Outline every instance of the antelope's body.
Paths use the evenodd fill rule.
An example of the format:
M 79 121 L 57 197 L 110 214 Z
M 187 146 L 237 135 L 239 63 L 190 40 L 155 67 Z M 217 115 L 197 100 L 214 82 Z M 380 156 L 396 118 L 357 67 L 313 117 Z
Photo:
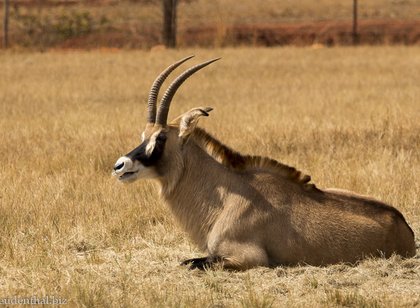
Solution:
M 184 261 L 192 268 L 205 268 L 217 263 L 232 269 L 245 269 L 258 266 L 292 265 L 300 263 L 323 265 L 341 262 L 355 262 L 365 257 L 374 256 L 388 257 L 395 253 L 407 258 L 415 255 L 414 235 L 401 213 L 396 209 L 379 201 L 347 191 L 334 189 L 322 190 L 310 183 L 310 177 L 293 168 L 266 157 L 241 155 L 221 143 L 205 131 L 196 127 L 199 117 L 208 115 L 212 108 L 195 108 L 184 114 L 168 125 L 166 121 L 170 103 L 177 89 L 188 77 L 214 60 L 196 66 L 188 70 L 173 82 L 164 95 L 156 117 L 156 100 L 160 86 L 171 71 L 190 58 L 186 58 L 172 65 L 159 76 L 152 87 L 149 102 L 148 124 L 142 135 L 141 145 L 118 160 L 114 168 L 114 174 L 122 181 L 131 181 L 141 178 L 154 178 L 160 183 L 162 197 L 180 224 L 199 248 L 207 253 L 207 257 Z

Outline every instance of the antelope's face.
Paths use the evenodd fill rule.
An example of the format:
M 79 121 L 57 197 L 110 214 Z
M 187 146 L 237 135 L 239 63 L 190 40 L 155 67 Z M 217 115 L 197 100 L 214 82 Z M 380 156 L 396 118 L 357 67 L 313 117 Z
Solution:
M 159 164 L 165 148 L 167 137 L 167 132 L 161 128 L 150 127 L 146 127 L 145 131 L 141 135 L 141 144 L 125 155 L 119 158 L 115 164 L 113 174 L 115 176 L 122 182 L 131 182 L 137 179 L 144 178 L 157 178 L 161 173 L 159 170 Z
M 139 146 L 117 160 L 114 166 L 113 174 L 120 182 L 132 182 L 138 179 L 147 178 L 156 178 L 164 176 L 168 169 L 171 168 L 171 162 L 179 158 L 182 146 L 197 124 L 199 117 L 208 115 L 212 108 L 208 107 L 195 108 L 185 113 L 179 117 L 170 125 L 166 124 L 171 101 L 176 91 L 183 82 L 196 71 L 219 59 L 211 60 L 193 67 L 189 69 L 182 74 L 169 86 L 162 99 L 156 116 L 156 103 L 159 90 L 166 77 L 177 67 L 192 57 L 187 57 L 170 66 L 160 74 L 153 84 L 149 94 L 147 126 L 141 135 L 141 142 Z

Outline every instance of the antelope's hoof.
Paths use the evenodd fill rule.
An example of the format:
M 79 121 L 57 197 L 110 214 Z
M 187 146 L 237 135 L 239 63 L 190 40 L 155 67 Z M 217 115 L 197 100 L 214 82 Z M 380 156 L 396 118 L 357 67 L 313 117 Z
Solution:
M 209 262 L 208 257 L 204 257 L 202 258 L 196 258 L 188 259 L 182 262 L 181 263 L 182 266 L 188 266 L 188 269 L 192 270 L 194 269 L 198 269 L 203 270 L 207 269 L 211 267 L 211 262 Z

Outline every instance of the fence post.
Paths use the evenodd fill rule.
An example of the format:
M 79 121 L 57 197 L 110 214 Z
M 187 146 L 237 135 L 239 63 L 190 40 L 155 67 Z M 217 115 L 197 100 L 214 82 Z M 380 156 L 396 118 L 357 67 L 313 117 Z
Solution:
M 176 26 L 177 0 L 163 0 L 163 38 L 165 46 L 169 48 L 176 48 Z
M 9 19 L 9 0 L 4 0 L 3 19 L 3 48 L 8 48 L 8 37 Z
M 352 31 L 353 45 L 357 45 L 359 43 L 358 24 L 358 5 L 357 0 L 353 0 L 353 24 Z

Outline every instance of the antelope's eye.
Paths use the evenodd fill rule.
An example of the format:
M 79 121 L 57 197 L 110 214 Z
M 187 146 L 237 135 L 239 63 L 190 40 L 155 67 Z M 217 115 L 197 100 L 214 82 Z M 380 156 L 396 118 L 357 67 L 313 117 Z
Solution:
M 161 142 L 166 141 L 167 137 L 166 134 L 162 133 L 161 133 L 157 136 L 156 140 Z

